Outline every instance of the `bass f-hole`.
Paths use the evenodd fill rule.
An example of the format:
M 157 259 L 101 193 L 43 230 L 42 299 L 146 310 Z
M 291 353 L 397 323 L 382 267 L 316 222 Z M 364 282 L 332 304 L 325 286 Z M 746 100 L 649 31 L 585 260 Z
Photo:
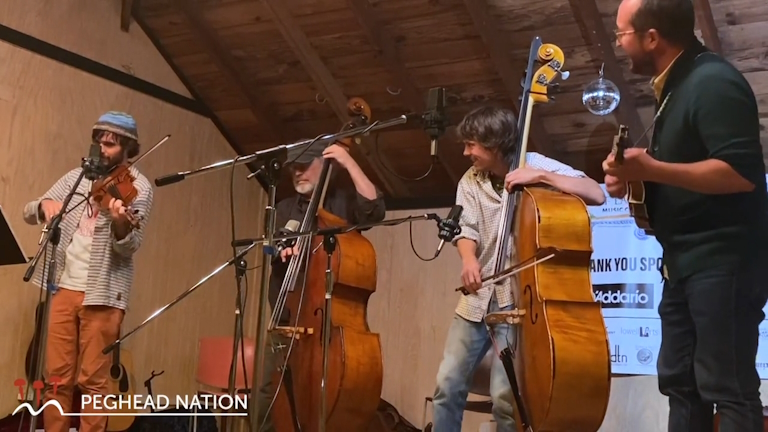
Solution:
M 317 317 L 319 313 L 320 317 L 320 322 L 323 322 L 324 318 L 324 311 L 322 308 L 318 307 L 313 311 L 313 315 Z M 324 338 L 323 327 L 324 326 L 319 326 L 319 340 L 318 340 L 321 346 L 322 346 Z M 329 336 L 329 342 L 330 340 L 330 334 Z
M 524 296 L 528 296 L 529 302 L 529 306 L 528 310 L 532 312 L 534 311 L 533 298 L 534 294 L 530 285 L 526 285 L 524 289 Z M 532 325 L 538 323 L 538 312 L 533 313 L 528 313 L 529 319 Z

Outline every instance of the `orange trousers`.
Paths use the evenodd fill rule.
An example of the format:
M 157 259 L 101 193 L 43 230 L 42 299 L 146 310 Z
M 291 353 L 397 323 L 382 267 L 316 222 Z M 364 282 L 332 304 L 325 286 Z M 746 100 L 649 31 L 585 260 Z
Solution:
M 76 384 L 84 395 L 105 395 L 110 393 L 109 380 L 109 369 L 111 365 L 111 355 L 104 355 L 101 351 L 116 340 L 124 315 L 124 310 L 106 306 L 83 306 L 84 293 L 62 288 L 51 297 L 46 348 L 46 382 L 50 382 L 49 378 L 55 376 L 62 380 L 56 387 L 47 384 L 43 403 L 53 399 L 59 402 L 64 412 L 73 412 L 73 395 Z M 70 427 L 70 417 L 61 416 L 56 406 L 47 406 L 44 411 L 44 424 L 45 432 L 68 432 Z M 107 416 L 82 416 L 80 420 L 80 432 L 102 432 L 106 430 Z M 82 406 L 82 412 L 94 412 L 93 406 Z M 80 401 L 75 401 L 80 409 Z

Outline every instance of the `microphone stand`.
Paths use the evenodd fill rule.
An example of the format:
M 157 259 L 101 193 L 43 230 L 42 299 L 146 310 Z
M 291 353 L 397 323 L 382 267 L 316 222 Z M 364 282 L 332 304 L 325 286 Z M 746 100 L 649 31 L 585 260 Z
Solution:
M 51 253 L 47 268 L 45 305 L 42 312 L 40 331 L 40 336 L 38 340 L 33 373 L 33 381 L 43 380 L 43 359 L 47 342 L 49 317 L 50 313 L 51 299 L 54 292 L 58 290 L 56 283 L 57 264 L 56 257 L 61 235 L 59 226 L 63 217 L 83 178 L 87 176 L 89 180 L 95 179 L 98 174 L 98 167 L 99 161 L 88 158 L 83 158 L 81 172 L 63 201 L 61 209 L 52 219 L 47 229 L 46 234 L 28 268 L 23 278 L 24 282 L 30 282 L 42 253 L 46 250 L 49 243 L 51 244 Z M 36 432 L 37 416 L 32 415 L 30 421 L 29 432 Z M 42 396 L 38 402 L 37 397 L 33 402 L 33 408 L 37 411 L 44 401 Z M 43 273 L 47 267 L 44 262 Z M 37 212 L 41 210 L 38 205 Z
M 326 146 L 344 138 L 367 134 L 371 132 L 406 123 L 407 121 L 417 120 L 421 121 L 423 115 L 419 114 L 404 114 L 389 120 L 379 121 L 375 121 L 369 125 L 350 129 L 336 133 L 327 135 L 322 135 L 316 138 L 279 146 L 263 150 L 244 156 L 228 160 L 222 161 L 193 170 L 189 171 L 184 171 L 162 176 L 155 179 L 155 185 L 160 187 L 181 181 L 187 178 L 196 176 L 226 168 L 231 168 L 232 165 L 239 165 L 249 163 L 261 159 L 265 156 L 277 151 L 289 150 L 293 148 L 319 144 L 320 145 Z M 265 189 L 270 189 L 266 185 Z

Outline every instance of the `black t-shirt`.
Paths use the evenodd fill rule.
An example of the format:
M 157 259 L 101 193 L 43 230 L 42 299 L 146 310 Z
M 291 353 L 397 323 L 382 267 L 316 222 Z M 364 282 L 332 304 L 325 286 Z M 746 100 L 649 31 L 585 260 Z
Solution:
M 745 257 L 765 250 L 768 245 L 768 193 L 766 189 L 765 167 L 760 140 L 760 126 L 756 99 L 749 84 L 740 72 L 718 55 L 698 49 L 692 49 L 683 53 L 673 65 L 661 96 L 662 102 L 669 94 L 669 98 L 654 127 L 654 133 L 649 153 L 657 160 L 672 163 L 688 164 L 710 159 L 718 159 L 727 163 L 737 172 L 756 186 L 751 192 L 728 194 L 703 194 L 668 185 L 646 183 L 646 202 L 655 234 L 664 250 L 664 261 L 671 281 L 679 280 L 703 269 L 719 266 L 735 266 Z

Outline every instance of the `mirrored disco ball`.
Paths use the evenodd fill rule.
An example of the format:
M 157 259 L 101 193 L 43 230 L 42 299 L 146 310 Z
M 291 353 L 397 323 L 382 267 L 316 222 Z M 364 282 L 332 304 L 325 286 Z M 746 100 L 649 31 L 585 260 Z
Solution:
M 621 96 L 618 88 L 613 82 L 602 77 L 593 81 L 587 85 L 583 93 L 582 102 L 587 109 L 592 113 L 596 115 L 603 116 L 609 114 L 615 110 L 620 102 Z

